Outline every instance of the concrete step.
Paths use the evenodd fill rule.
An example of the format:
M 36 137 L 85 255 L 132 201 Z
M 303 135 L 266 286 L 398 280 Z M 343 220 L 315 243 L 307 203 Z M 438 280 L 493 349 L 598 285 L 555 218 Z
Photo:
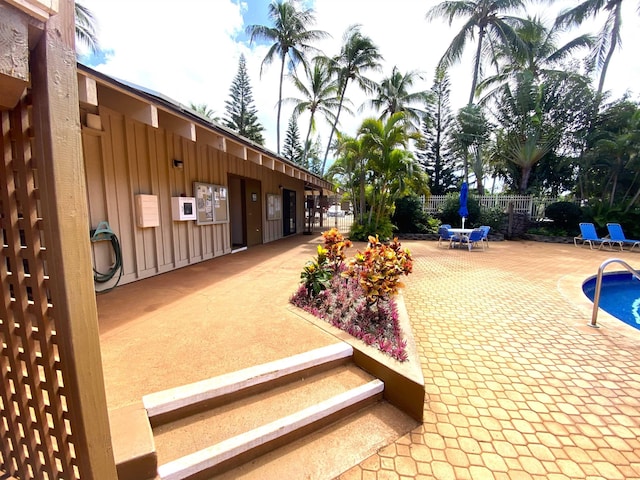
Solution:
M 176 480 L 188 478 L 207 478 L 254 459 L 259 456 L 296 440 L 311 432 L 324 427 L 372 403 L 379 401 L 382 397 L 383 383 L 376 379 L 365 384 L 311 405 L 307 407 L 227 438 L 218 442 L 212 442 L 209 433 L 216 430 L 217 422 L 212 421 L 208 428 L 199 421 L 195 429 L 180 429 L 177 436 L 183 441 L 176 442 L 175 429 L 173 434 L 158 435 L 156 444 L 159 461 L 158 474 L 162 480 Z M 176 456 L 179 444 L 190 438 L 192 452 L 165 463 L 165 459 Z M 283 388 L 290 391 L 288 395 L 284 392 L 279 393 L 289 397 L 291 407 L 297 406 L 299 398 L 294 393 L 296 389 Z M 270 404 L 253 407 L 266 414 L 270 413 Z
M 158 463 L 158 475 L 161 480 L 204 479 L 223 474 L 228 478 L 265 478 L 278 472 L 306 469 L 311 473 L 287 478 L 332 478 L 415 426 L 416 422 L 382 400 L 383 383 L 351 363 L 352 349 L 348 344 L 338 343 L 296 356 L 144 397 L 143 401 L 152 425 Z M 332 459 L 328 463 L 321 453 L 333 450 Z M 308 457 L 314 464 L 299 460 Z M 310 443 L 315 446 L 311 451 L 307 447 Z M 324 470 L 333 472 L 326 477 Z
M 385 401 L 380 401 L 357 411 L 346 417 L 318 430 L 215 476 L 203 477 L 218 480 L 310 479 L 317 480 L 334 480 L 352 467 L 361 463 L 386 446 L 394 442 L 417 426 L 418 422 Z
M 179 457 L 244 433 L 311 407 L 326 400 L 366 384 L 375 379 L 352 364 L 346 364 L 330 370 L 317 373 L 305 378 L 258 393 L 154 427 L 153 432 L 160 465 Z M 188 443 L 182 442 L 181 438 L 189 438 Z
M 314 372 L 320 372 L 350 361 L 353 351 L 351 345 L 341 342 L 276 361 L 248 368 L 202 381 L 144 396 L 143 402 L 152 426 L 156 426 L 182 418 L 199 411 L 204 411 L 240 398 L 273 388 L 310 375 Z

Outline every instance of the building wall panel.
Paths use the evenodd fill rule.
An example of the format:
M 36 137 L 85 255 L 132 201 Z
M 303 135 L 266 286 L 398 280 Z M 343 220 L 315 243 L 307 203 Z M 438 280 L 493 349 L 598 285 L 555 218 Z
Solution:
M 91 226 L 95 228 L 100 221 L 107 221 L 120 240 L 124 265 L 121 283 L 125 283 L 226 254 L 231 252 L 230 223 L 198 226 L 195 221 L 173 221 L 171 210 L 171 196 L 192 196 L 194 181 L 229 186 L 229 174 L 260 182 L 262 213 L 262 242 L 269 242 L 282 238 L 282 219 L 266 221 L 266 193 L 282 195 L 281 187 L 297 191 L 298 212 L 297 231 L 302 232 L 304 227 L 303 188 L 302 181 L 219 149 L 218 145 L 190 140 L 164 128 L 155 128 L 132 119 L 105 106 L 100 106 L 100 112 L 103 128 L 102 132 L 85 127 L 83 133 Z M 158 195 L 160 227 L 139 228 L 136 221 L 135 194 Z M 109 244 L 92 244 L 95 265 L 98 270 L 108 270 L 113 262 Z M 181 168 L 174 167 L 174 159 L 182 162 Z

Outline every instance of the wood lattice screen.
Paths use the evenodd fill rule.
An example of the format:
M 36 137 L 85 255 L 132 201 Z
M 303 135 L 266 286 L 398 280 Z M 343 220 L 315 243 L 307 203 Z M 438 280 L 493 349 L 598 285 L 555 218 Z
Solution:
M 13 110 L 1 112 L 0 145 L 2 156 L 0 163 L 0 224 L 2 239 L 0 270 L 2 301 L 0 305 L 0 339 L 2 343 L 0 370 L 2 377 L 0 437 L 0 472 L 22 479 L 75 479 L 79 478 L 70 418 L 67 406 L 64 381 L 57 344 L 54 307 L 51 303 L 48 286 L 54 280 L 48 277 L 46 242 L 41 215 L 38 181 L 38 159 L 33 156 L 33 133 L 31 109 L 27 96 Z

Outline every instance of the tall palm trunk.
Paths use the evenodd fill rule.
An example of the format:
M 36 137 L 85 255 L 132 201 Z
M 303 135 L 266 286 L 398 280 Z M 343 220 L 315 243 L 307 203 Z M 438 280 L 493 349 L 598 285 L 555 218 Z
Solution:
M 361 162 L 360 174 L 359 189 L 360 190 L 359 207 L 360 208 L 359 215 L 360 223 L 364 225 L 364 215 L 366 203 L 365 196 L 365 180 L 364 159 L 362 159 Z
M 614 24 L 612 27 L 612 34 L 610 43 L 606 58 L 603 63 L 598 86 L 597 95 L 598 100 L 602 93 L 605 79 L 609 64 L 614 52 L 616 45 L 616 39 L 614 34 L 619 34 L 620 29 L 621 25 L 621 20 L 620 16 L 621 12 L 621 2 L 618 2 L 615 8 L 615 17 Z
M 340 94 L 340 100 L 337 113 L 333 124 L 331 129 L 326 151 L 324 157 L 320 174 L 324 175 L 327 160 L 330 149 L 333 136 L 336 130 L 344 99 L 344 94 L 345 94 L 348 81 L 348 78 L 346 78 L 343 87 Z
M 528 185 L 529 180 L 532 169 L 532 165 L 526 165 L 528 166 L 521 166 L 521 171 L 520 194 L 524 195 L 526 193 L 526 189 Z
M 470 106 L 473 102 L 478 81 L 480 64 L 481 55 L 482 47 L 483 40 L 486 32 L 484 26 L 481 26 L 479 31 L 478 40 L 478 44 L 475 57 L 474 64 L 474 70 L 472 84 L 468 103 Z
M 309 140 L 312 129 L 313 122 L 315 110 L 311 110 L 310 117 L 309 125 L 306 136 L 304 146 L 302 162 L 305 167 L 305 168 L 309 168 L 308 162 L 307 161 L 309 150 Z
M 286 55 L 283 55 L 282 58 L 280 73 L 279 96 L 277 112 L 277 152 L 280 156 L 280 125 L 281 113 L 282 97 L 284 74 L 284 70 L 286 58 Z

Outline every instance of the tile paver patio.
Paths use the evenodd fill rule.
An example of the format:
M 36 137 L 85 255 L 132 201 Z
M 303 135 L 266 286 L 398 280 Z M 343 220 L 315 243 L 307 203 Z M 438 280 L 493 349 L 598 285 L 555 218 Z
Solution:
M 405 241 L 415 258 L 414 272 L 407 280 L 404 295 L 425 377 L 426 399 L 424 424 L 339 477 L 344 480 L 359 479 L 539 479 L 640 479 L 640 332 L 601 317 L 602 329 L 585 327 L 591 315 L 579 290 L 580 280 L 594 274 L 603 260 L 617 256 L 639 269 L 640 254 L 625 252 L 593 251 L 568 245 L 516 242 L 492 243 L 489 250 L 472 252 L 436 248 L 435 242 Z

